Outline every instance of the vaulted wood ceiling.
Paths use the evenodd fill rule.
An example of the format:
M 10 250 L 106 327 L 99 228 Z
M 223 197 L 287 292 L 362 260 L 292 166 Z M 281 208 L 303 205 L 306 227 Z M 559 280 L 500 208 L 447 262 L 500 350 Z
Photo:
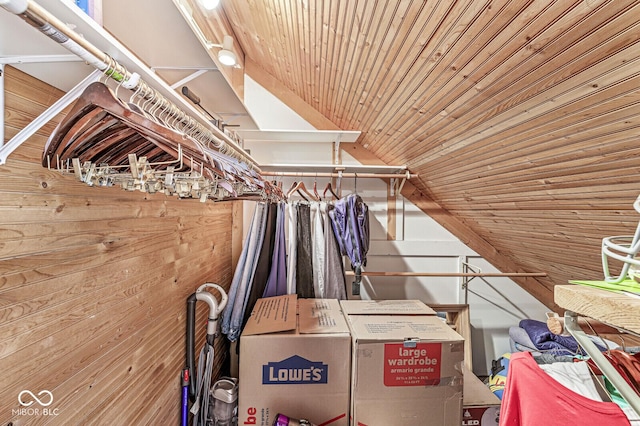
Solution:
M 405 164 L 420 177 L 403 191 L 406 196 L 504 272 L 547 272 L 549 277 L 517 281 L 549 307 L 553 305 L 552 287 L 572 279 L 601 279 L 600 246 L 602 237 L 633 233 L 639 218 L 631 206 L 640 191 L 640 41 L 640 2 L 624 0 L 493 0 L 431 0 L 427 1 L 361 0 L 259 0 L 244 1 L 222 0 L 223 10 L 210 14 L 191 1 L 197 20 L 212 39 L 232 31 L 244 70 L 320 127 L 363 131 L 357 144 L 347 149 L 363 158 L 376 157 L 388 164 Z

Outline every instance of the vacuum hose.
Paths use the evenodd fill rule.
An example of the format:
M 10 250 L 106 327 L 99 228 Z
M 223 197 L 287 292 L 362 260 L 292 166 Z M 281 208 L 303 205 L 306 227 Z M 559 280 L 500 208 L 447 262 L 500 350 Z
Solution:
M 217 331 L 217 321 L 220 314 L 226 306 L 228 300 L 228 296 L 223 288 L 217 284 L 209 283 L 205 283 L 198 288 L 195 293 L 191 294 L 187 299 L 187 322 L 186 345 L 186 368 L 191 379 L 189 383 L 189 398 L 193 403 L 196 398 L 196 379 L 195 346 L 196 301 L 205 301 L 209 307 L 206 339 L 207 343 L 213 346 L 214 341 Z M 221 299 L 219 303 L 213 294 L 205 290 L 210 287 L 215 289 L 221 294 Z

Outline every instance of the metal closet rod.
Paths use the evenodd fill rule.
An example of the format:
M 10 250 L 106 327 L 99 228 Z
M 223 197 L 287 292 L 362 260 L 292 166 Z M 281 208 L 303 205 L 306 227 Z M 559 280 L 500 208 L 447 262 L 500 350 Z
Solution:
M 245 162 L 259 170 L 256 161 L 246 155 L 243 150 L 232 141 L 224 141 L 215 136 L 210 130 L 192 118 L 176 105 L 150 86 L 136 74 L 131 74 L 124 66 L 83 38 L 52 14 L 32 0 L 8 0 L 0 3 L 3 8 L 17 15 L 34 27 L 82 59 L 125 87 L 133 91 L 137 91 L 145 100 L 154 100 L 154 104 L 164 111 L 168 111 L 170 115 L 182 121 L 187 121 L 187 128 L 196 127 L 194 134 L 201 134 L 211 140 L 216 148 Z M 235 152 L 231 153 L 223 148 L 229 145 Z M 66 36 L 67 40 L 62 35 Z
M 264 176 L 298 177 L 308 177 L 331 178 L 389 178 L 406 179 L 417 178 L 419 174 L 403 174 L 381 173 L 359 173 L 351 172 L 347 173 L 331 172 L 321 172 L 317 173 L 313 172 L 270 172 L 264 171 L 260 174 Z
M 363 271 L 358 275 L 363 276 L 399 276 L 418 277 L 422 276 L 433 277 L 546 277 L 547 273 L 543 272 L 521 273 L 458 273 L 418 272 L 367 272 Z M 354 271 L 345 271 L 345 275 L 357 275 Z

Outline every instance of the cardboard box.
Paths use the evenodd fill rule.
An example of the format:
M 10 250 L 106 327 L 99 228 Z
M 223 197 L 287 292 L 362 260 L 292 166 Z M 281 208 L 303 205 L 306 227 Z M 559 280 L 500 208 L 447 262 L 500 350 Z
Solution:
M 498 426 L 501 400 L 473 373 L 465 367 L 464 372 L 463 399 L 462 426 Z
M 276 414 L 281 413 L 294 418 L 304 418 L 318 425 L 339 426 L 348 425 L 349 418 L 351 341 L 348 327 L 337 300 L 323 299 L 296 299 L 295 295 L 258 300 L 240 339 L 239 374 L 239 399 L 238 424 L 271 426 Z M 296 303 L 299 307 L 296 321 Z
M 341 300 L 340 304 L 344 313 L 348 315 L 436 315 L 436 311 L 431 308 L 419 300 Z
M 364 426 L 391 425 L 397 426 L 410 425 L 459 426 L 462 421 L 462 394 L 464 347 L 464 339 L 438 318 L 431 315 L 368 315 L 346 314 L 352 336 L 352 370 L 351 407 L 352 425 Z

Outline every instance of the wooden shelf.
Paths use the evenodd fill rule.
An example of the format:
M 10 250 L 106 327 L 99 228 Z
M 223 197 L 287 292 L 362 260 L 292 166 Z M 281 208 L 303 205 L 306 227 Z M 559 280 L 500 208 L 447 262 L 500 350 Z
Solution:
M 577 285 L 555 285 L 554 290 L 554 299 L 556 304 L 563 308 L 574 312 L 580 315 L 595 319 L 614 327 L 640 334 L 640 299 L 630 295 L 602 290 L 600 289 Z
M 332 173 L 340 170 L 344 173 L 357 173 L 366 174 L 364 173 L 392 174 L 397 173 L 401 178 L 403 173 L 407 170 L 406 166 L 365 165 L 354 165 L 344 164 L 340 165 L 324 164 L 261 164 L 260 169 L 266 172 L 289 172 L 293 173 L 297 172 L 304 173 Z
M 351 143 L 356 141 L 362 132 L 358 131 L 352 131 L 312 130 L 261 130 L 237 129 L 236 132 L 243 138 L 245 142 L 284 142 L 307 143 L 321 143 L 342 142 Z

